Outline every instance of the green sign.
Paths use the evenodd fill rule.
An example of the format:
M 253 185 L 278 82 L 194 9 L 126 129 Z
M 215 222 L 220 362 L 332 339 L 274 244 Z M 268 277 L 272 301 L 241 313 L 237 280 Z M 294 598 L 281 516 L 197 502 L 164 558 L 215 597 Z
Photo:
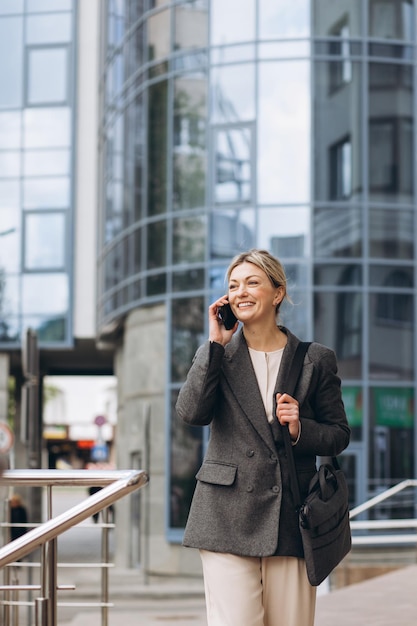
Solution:
M 358 426 L 361 427 L 363 418 L 362 397 L 362 387 L 342 387 L 342 396 L 348 421 L 350 426 L 354 427 Z
M 397 428 L 413 428 L 414 422 L 414 394 L 412 388 L 405 388 L 386 387 L 382 388 L 373 388 L 372 390 L 374 405 L 374 410 L 375 424 Z

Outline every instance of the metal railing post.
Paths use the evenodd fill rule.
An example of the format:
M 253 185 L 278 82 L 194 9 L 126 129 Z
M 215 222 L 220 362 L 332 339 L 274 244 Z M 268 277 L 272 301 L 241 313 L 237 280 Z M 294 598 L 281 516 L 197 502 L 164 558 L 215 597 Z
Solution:
M 101 593 L 103 606 L 101 610 L 102 620 L 102 626 L 108 626 L 108 612 L 109 590 L 109 578 L 108 567 L 103 567 L 101 570 Z M 109 529 L 107 525 L 109 517 L 109 509 L 107 508 L 102 511 L 104 524 L 102 531 L 102 563 L 109 564 Z
M 48 616 L 48 601 L 45 597 L 35 598 L 35 626 L 48 626 L 47 618 Z

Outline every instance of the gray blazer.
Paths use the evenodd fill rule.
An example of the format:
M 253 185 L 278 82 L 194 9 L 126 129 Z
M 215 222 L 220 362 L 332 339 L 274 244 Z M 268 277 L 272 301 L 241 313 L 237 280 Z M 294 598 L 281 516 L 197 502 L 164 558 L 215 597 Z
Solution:
M 188 424 L 198 426 L 210 424 L 211 432 L 207 451 L 202 465 L 196 476 L 197 482 L 183 540 L 185 546 L 246 556 L 259 556 L 281 555 L 302 557 L 303 553 L 297 518 L 289 485 L 289 477 L 283 441 L 280 435 L 274 439 L 267 417 L 243 332 L 239 330 L 225 348 L 219 344 L 207 342 L 198 349 L 186 380 L 179 394 L 176 406 L 178 415 Z M 348 445 L 350 434 L 342 400 L 335 355 L 333 351 L 317 343 L 312 343 L 305 357 L 302 373 L 295 394 L 300 406 L 301 436 L 298 443 L 293 447 L 301 493 L 304 497 L 316 467 L 316 456 L 336 456 Z M 285 328 L 281 328 L 287 335 L 287 344 L 284 350 L 274 392 L 285 392 L 285 378 L 299 339 Z

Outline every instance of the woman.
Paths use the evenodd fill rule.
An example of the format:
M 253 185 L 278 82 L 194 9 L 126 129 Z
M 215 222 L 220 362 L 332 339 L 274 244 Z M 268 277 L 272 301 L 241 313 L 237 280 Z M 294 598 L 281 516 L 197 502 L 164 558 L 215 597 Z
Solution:
M 185 383 L 180 391 L 176 407 L 179 416 L 190 425 L 211 425 L 211 436 L 203 464 L 197 475 L 197 483 L 184 536 L 184 546 L 199 548 L 202 560 L 209 626 L 314 626 L 315 590 L 307 579 L 301 539 L 289 484 L 289 474 L 281 432 L 274 440 L 270 424 L 275 420 L 288 426 L 293 445 L 300 489 L 304 497 L 316 467 L 316 456 L 335 456 L 348 445 L 350 435 L 342 400 L 335 356 L 331 350 L 317 343 L 310 344 L 294 398 L 285 393 L 285 376 L 299 340 L 285 327 L 277 326 L 276 317 L 282 302 L 287 297 L 285 272 L 280 262 L 267 251 L 251 250 L 236 257 L 227 270 L 228 292 L 209 307 L 209 339 L 197 352 Z M 228 331 L 219 319 L 219 308 L 229 302 L 238 322 Z

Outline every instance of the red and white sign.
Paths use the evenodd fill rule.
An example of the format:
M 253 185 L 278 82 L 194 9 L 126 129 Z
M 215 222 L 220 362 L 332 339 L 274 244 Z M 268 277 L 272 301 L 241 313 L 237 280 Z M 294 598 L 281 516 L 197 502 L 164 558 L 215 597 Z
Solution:
M 0 422 L 0 453 L 5 453 L 9 452 L 13 445 L 14 441 L 14 437 L 13 433 L 7 424 L 3 422 Z

